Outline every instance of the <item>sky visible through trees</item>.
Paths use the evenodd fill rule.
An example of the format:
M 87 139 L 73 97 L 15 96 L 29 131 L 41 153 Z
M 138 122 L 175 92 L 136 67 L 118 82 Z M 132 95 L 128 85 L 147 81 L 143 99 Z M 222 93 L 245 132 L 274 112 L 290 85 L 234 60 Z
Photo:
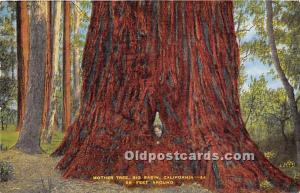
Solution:
M 243 88 L 244 90 L 248 90 L 249 89 L 249 85 L 251 82 L 251 76 L 254 78 L 258 78 L 262 75 L 264 75 L 267 81 L 267 84 L 268 88 L 276 89 L 278 88 L 282 88 L 282 83 L 271 74 L 270 73 L 271 70 L 273 70 L 275 69 L 271 66 L 265 65 L 257 58 L 253 60 L 247 59 L 245 62 L 245 74 L 247 74 L 247 78 L 245 83 L 243 84 Z M 247 36 L 243 39 L 247 41 L 252 39 L 255 38 L 255 30 L 251 30 Z
M 253 62 L 249 59 L 246 60 L 245 65 L 245 72 L 248 76 L 247 75 L 247 80 L 243 86 L 243 89 L 248 89 L 251 81 L 251 75 L 255 78 L 259 78 L 260 74 L 265 76 L 267 80 L 267 84 L 269 88 L 273 88 L 275 89 L 283 86 L 279 80 L 275 79 L 273 75 L 269 74 L 270 70 L 275 70 L 271 67 L 262 63 L 259 58 L 256 58 Z M 91 13 L 91 8 L 90 6 L 87 10 L 81 7 L 76 7 L 77 11 L 84 16 L 84 18 L 82 22 L 86 24 L 84 25 L 87 26 L 89 22 L 89 17 Z M 247 32 L 246 36 L 242 38 L 242 41 L 250 41 L 254 39 L 256 35 L 256 32 L 254 28 L 251 28 L 251 30 Z M 87 28 L 82 27 L 81 29 L 80 27 L 80 31 L 83 36 L 85 36 L 87 32 Z M 0 12 L 0 17 L 4 16 L 8 14 L 7 10 L 4 10 Z M 250 21 L 249 23 L 249 27 L 251 25 Z

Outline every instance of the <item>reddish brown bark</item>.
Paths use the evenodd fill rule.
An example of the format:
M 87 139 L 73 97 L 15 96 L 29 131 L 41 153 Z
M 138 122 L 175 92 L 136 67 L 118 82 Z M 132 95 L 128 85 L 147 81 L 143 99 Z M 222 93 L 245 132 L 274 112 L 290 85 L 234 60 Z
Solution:
M 78 2 L 75 1 L 74 4 L 73 14 L 74 16 L 74 28 L 73 34 L 74 32 L 73 56 L 73 84 L 74 96 L 73 108 L 77 110 L 79 108 L 80 100 L 80 63 L 79 65 L 80 60 L 80 56 L 79 41 L 78 43 L 80 32 L 79 28 L 80 22 L 80 13 L 79 15 L 77 6 Z
M 29 55 L 29 19 L 27 7 L 27 2 L 17 2 L 17 12 L 16 10 L 17 16 L 17 46 L 18 68 L 18 103 L 17 130 L 20 130 L 22 128 L 24 119 L 25 111 L 26 95 L 27 91 L 28 77 Z
M 65 131 L 69 125 L 71 120 L 71 65 L 70 56 L 71 52 L 70 45 L 70 2 L 66 1 L 65 3 L 64 1 L 64 19 L 63 40 L 63 115 L 62 122 L 63 120 L 62 126 L 62 130 Z
M 52 88 L 52 80 L 53 74 L 52 67 L 53 69 L 52 60 L 52 32 L 51 34 L 52 28 L 52 10 L 51 1 L 47 2 L 48 9 L 47 10 L 47 21 L 46 19 L 47 27 L 47 56 L 45 70 L 45 74 L 44 91 L 45 93 L 44 98 L 44 102 L 42 120 L 42 124 L 41 128 L 42 134 L 42 138 L 44 141 L 44 137 L 46 126 L 49 110 L 50 104 L 50 100 Z
M 245 191 L 249 192 L 259 188 L 259 183 L 263 180 L 268 180 L 279 190 L 288 191 L 295 187 L 292 180 L 286 176 L 268 161 L 249 137 L 241 117 L 237 86 L 239 62 L 239 54 L 234 27 L 231 2 L 98 2 L 94 5 L 83 58 L 83 79 L 82 96 L 79 116 L 68 129 L 63 142 L 53 155 L 64 155 L 57 167 L 64 171 L 64 177 L 73 177 L 91 180 L 92 176 L 115 175 L 156 175 L 160 176 L 181 175 L 206 176 L 205 180 L 193 180 L 213 190 L 228 193 Z M 213 161 L 209 160 L 191 161 L 159 161 L 151 162 L 138 160 L 126 161 L 123 155 L 127 150 L 144 152 L 165 153 L 170 152 L 197 153 L 214 152 L 219 154 L 251 152 L 255 154 L 255 161 Z M 163 126 L 163 136 L 159 139 L 154 135 L 152 127 L 156 112 L 159 112 Z M 176 183 L 181 184 L 183 180 Z

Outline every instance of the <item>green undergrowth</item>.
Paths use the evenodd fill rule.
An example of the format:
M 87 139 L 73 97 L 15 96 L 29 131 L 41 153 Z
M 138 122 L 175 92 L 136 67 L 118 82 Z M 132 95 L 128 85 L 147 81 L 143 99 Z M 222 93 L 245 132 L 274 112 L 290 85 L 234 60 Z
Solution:
M 19 133 L 16 129 L 15 125 L 8 125 L 8 126 L 7 130 L 0 130 L 0 147 L 1 145 L 0 151 L 5 151 L 13 147 L 17 141 L 19 134 Z M 52 153 L 58 146 L 62 140 L 63 136 L 63 133 L 59 131 L 55 131 L 54 134 L 52 141 L 50 144 L 46 143 L 42 143 L 41 146 L 44 151 L 48 154 Z

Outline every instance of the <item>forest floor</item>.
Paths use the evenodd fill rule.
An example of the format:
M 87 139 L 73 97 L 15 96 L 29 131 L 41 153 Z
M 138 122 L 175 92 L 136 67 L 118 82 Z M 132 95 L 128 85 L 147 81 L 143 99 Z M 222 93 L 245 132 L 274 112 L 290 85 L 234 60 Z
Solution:
M 197 184 L 183 185 L 179 187 L 166 188 L 146 189 L 136 188 L 130 189 L 114 184 L 102 181 L 92 182 L 88 182 L 80 180 L 62 178 L 60 172 L 54 169 L 59 159 L 51 157 L 48 155 L 55 150 L 63 138 L 63 134 L 58 131 L 54 133 L 53 139 L 51 144 L 41 144 L 42 149 L 46 152 L 44 154 L 32 155 L 25 154 L 15 150 L 2 151 L 0 150 L 0 161 L 3 160 L 12 163 L 14 170 L 14 176 L 12 180 L 0 183 L 0 193 L 110 193 L 119 192 L 123 193 L 132 192 L 140 193 L 144 192 L 163 193 L 174 193 L 178 192 L 187 193 L 191 193 L 195 192 L 200 193 L 211 193 Z M 261 149 L 272 163 L 278 167 L 285 173 L 299 182 L 300 182 L 300 168 L 293 167 L 293 157 L 290 156 L 294 154 L 294 145 L 290 144 L 287 149 L 283 145 L 279 146 L 275 144 L 284 144 L 284 141 L 278 141 L 272 140 L 267 140 L 266 143 L 258 143 Z M 18 132 L 16 131 L 14 126 L 9 126 L 7 130 L 3 131 L 0 131 L 0 145 L 2 144 L 5 148 L 9 149 L 16 143 L 18 136 Z
M 134 192 L 139 193 L 143 192 L 160 193 L 191 193 L 195 192 L 200 193 L 211 193 L 208 190 L 203 188 L 197 184 L 183 185 L 178 187 L 174 187 L 150 189 L 145 189 L 137 188 L 131 189 L 123 187 L 119 185 L 101 181 L 93 182 L 88 182 L 80 180 L 62 178 L 60 172 L 54 169 L 60 158 L 53 158 L 46 154 L 30 155 L 14 150 L 8 150 L 0 153 L 0 160 L 4 160 L 13 164 L 14 170 L 13 178 L 7 182 L 0 182 L 0 193 L 125 193 Z

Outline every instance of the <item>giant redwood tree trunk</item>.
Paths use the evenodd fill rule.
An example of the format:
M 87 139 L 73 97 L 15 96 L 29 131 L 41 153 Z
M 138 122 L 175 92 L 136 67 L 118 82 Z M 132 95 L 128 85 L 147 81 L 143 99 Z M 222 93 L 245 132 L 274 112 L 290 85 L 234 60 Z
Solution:
M 249 137 L 242 120 L 240 110 L 237 85 L 239 62 L 239 53 L 235 36 L 231 2 L 94 2 L 93 9 L 83 59 L 83 82 L 81 103 L 79 116 L 68 129 L 64 140 L 53 155 L 64 155 L 58 166 L 64 173 L 64 177 L 90 179 L 94 176 L 113 175 L 161 175 L 186 175 L 207 176 L 204 180 L 194 180 L 211 189 L 223 192 L 238 192 L 244 189 L 250 190 L 258 188 L 261 181 L 268 179 L 277 189 L 287 191 L 294 187 L 293 182 L 267 160 Z M 215 152 L 223 155 L 228 152 L 234 153 L 253 152 L 255 156 L 255 161 L 211 161 L 207 160 L 193 161 L 155 161 L 151 163 L 147 161 L 125 160 L 124 154 L 127 150 L 144 152 L 143 151 L 160 153 L 173 152 Z M 154 135 L 152 125 L 158 111 L 163 124 L 163 135 L 159 139 Z M 177 181 L 178 185 L 183 181 Z

